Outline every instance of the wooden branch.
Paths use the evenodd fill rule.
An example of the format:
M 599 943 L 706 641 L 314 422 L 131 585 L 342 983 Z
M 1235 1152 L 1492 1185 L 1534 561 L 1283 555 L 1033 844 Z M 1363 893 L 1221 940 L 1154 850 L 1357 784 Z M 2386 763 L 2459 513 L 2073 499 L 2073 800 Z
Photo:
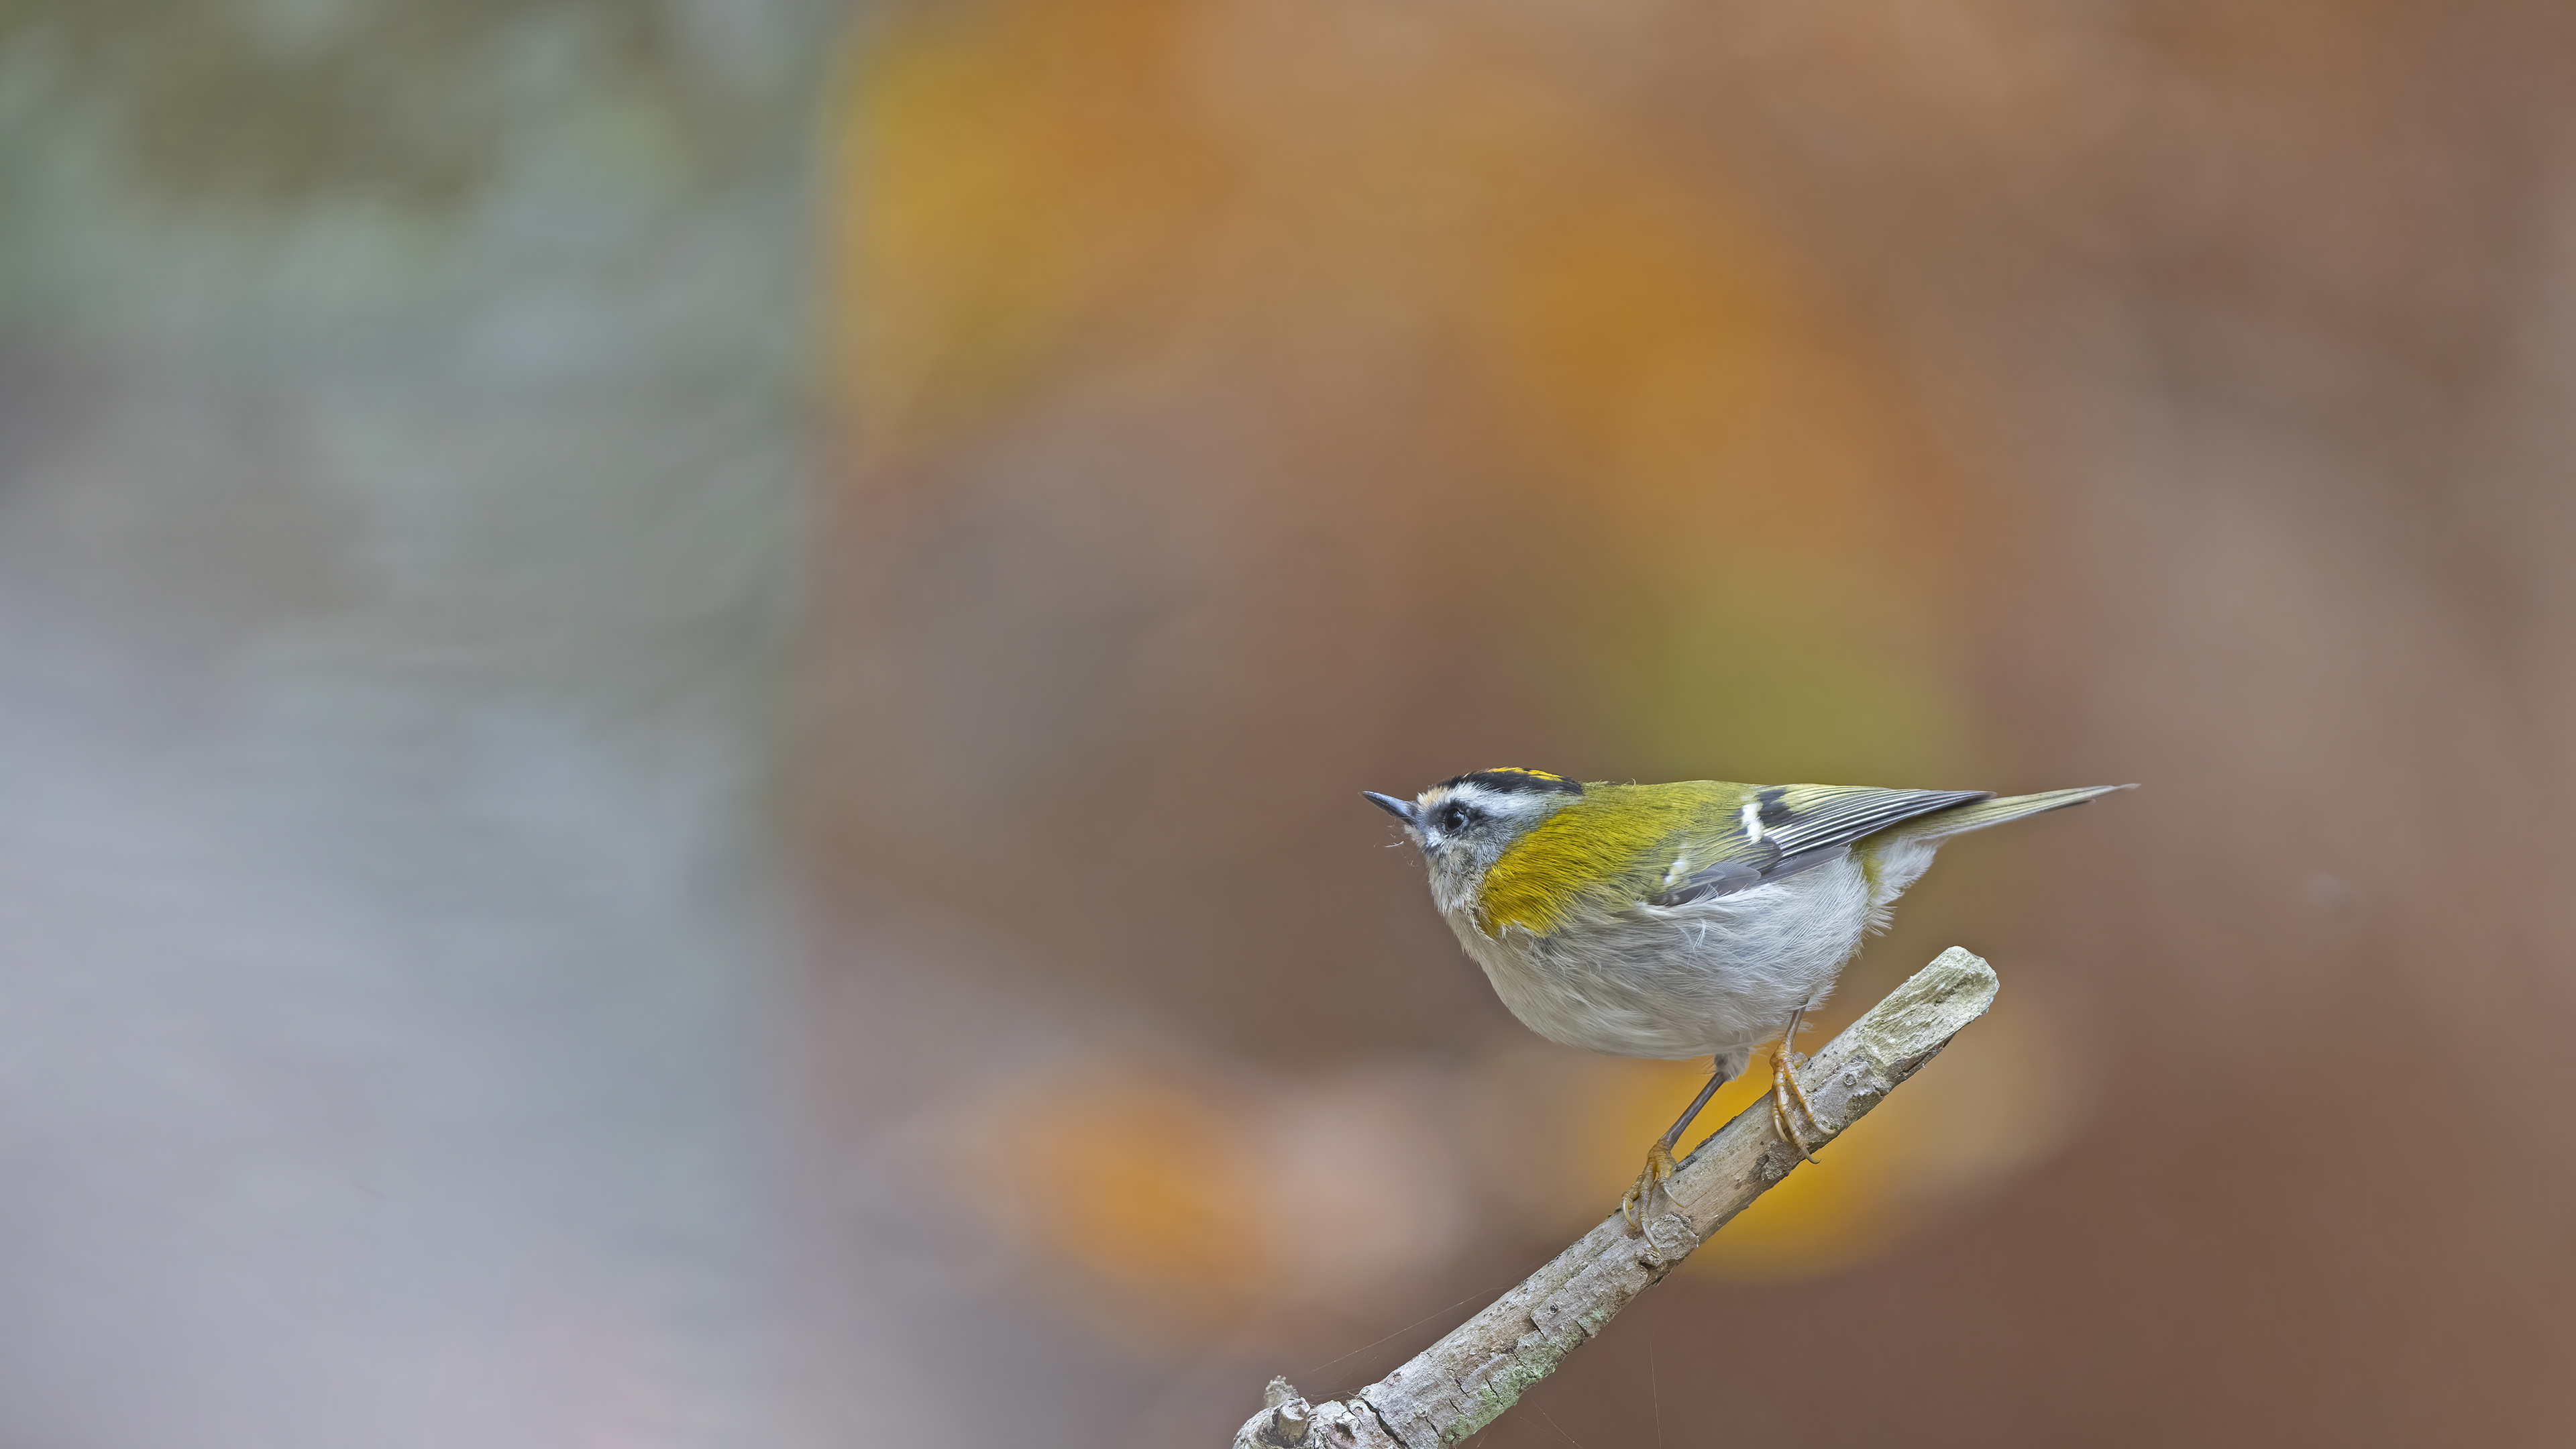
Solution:
M 1390 1374 L 1344 1401 L 1310 1404 L 1282 1379 L 1271 1380 L 1263 1408 L 1238 1431 L 1233 1449 L 1426 1449 L 1454 1443 L 1491 1423 L 1638 1295 L 1798 1164 L 1795 1149 L 1777 1135 L 1767 1094 L 1720 1129 L 1686 1159 L 1639 1232 L 1616 1212 L 1500 1299 Z M 1810 1146 L 1830 1141 L 1943 1049 L 1956 1034 L 1988 1009 L 1999 985 L 1986 961 L 1953 947 L 1908 980 L 1812 1057 L 1798 1072 L 1817 1125 Z

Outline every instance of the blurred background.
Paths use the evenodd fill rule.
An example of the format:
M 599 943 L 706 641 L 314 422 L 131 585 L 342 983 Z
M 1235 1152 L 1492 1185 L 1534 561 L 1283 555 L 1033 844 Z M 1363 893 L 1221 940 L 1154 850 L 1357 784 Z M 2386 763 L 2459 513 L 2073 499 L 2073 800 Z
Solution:
M 1415 857 L 1358 797 L 1503 763 L 1595 778 L 2144 789 L 1954 845 L 1845 979 L 1828 1031 L 1951 943 L 1990 956 L 2005 982 L 1995 1014 L 1485 1431 L 1491 1445 L 2563 1442 L 2576 1424 L 2576 943 L 2557 895 L 2576 744 L 2576 13 L 2550 3 L 1659 0 L 215 0 L 184 6 L 0 0 L 0 1441 L 33 1446 L 1222 1444 L 1276 1372 L 1319 1399 L 1372 1382 L 1601 1218 L 1703 1068 L 1583 1056 L 1520 1029 L 1430 910 Z

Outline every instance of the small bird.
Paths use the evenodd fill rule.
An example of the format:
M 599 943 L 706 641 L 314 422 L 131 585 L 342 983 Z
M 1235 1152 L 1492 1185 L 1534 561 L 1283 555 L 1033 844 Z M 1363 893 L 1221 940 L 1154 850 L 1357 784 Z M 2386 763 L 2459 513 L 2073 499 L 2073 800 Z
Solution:
M 1648 1151 L 1645 1167 L 1621 1207 L 1633 1229 L 1653 1192 L 1673 1174 L 1675 1144 L 1716 1090 L 1744 1071 L 1757 1044 L 1775 1037 L 1772 1106 L 1775 1128 L 1804 1157 L 1813 1159 L 1791 1105 L 1815 1120 L 1794 1075 L 1794 1038 L 1804 1014 L 1819 1006 L 1867 933 L 1885 927 L 1892 905 L 1951 836 L 2073 805 L 2128 786 L 2083 787 L 2001 798 L 1987 792 L 1695 781 L 1661 784 L 1580 783 L 1537 769 L 1498 767 L 1445 779 L 1410 800 L 1364 790 L 1363 796 L 1398 819 L 1425 857 L 1434 903 L 1515 1017 L 1550 1040 L 1607 1054 L 1668 1059 L 1712 1055 L 1710 1082 Z

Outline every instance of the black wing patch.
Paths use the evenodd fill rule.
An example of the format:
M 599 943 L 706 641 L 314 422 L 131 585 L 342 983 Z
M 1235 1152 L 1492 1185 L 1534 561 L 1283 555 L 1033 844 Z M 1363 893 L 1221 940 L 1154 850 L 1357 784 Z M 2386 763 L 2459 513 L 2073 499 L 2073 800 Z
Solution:
M 1721 849 L 1724 857 L 1671 881 L 1663 890 L 1645 899 L 1647 904 L 1669 908 L 1726 896 L 1784 878 L 1835 859 L 1853 842 L 1902 821 L 1992 796 L 1983 791 L 1912 791 L 1857 787 L 1766 787 L 1753 797 L 1747 817 Z
M 1756 814 L 1762 821 L 1762 843 L 1775 844 L 1785 857 L 1844 846 L 1907 819 L 1991 797 L 1993 792 L 1905 790 L 1845 787 L 1782 787 L 1779 792 L 1787 817 L 1775 826 L 1766 816 L 1771 789 L 1756 797 L 1764 805 Z

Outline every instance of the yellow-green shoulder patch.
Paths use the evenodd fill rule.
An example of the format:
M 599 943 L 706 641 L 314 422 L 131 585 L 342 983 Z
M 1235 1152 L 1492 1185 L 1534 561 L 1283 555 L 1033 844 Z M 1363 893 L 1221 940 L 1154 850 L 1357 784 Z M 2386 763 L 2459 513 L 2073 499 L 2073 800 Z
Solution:
M 1480 923 L 1489 936 L 1513 925 L 1543 936 L 1562 926 L 1587 901 L 1609 907 L 1640 893 L 1640 882 L 1660 870 L 1659 847 L 1691 827 L 1707 803 L 1693 795 L 1642 792 L 1629 787 L 1597 787 L 1525 833 L 1489 869 L 1479 890 Z

